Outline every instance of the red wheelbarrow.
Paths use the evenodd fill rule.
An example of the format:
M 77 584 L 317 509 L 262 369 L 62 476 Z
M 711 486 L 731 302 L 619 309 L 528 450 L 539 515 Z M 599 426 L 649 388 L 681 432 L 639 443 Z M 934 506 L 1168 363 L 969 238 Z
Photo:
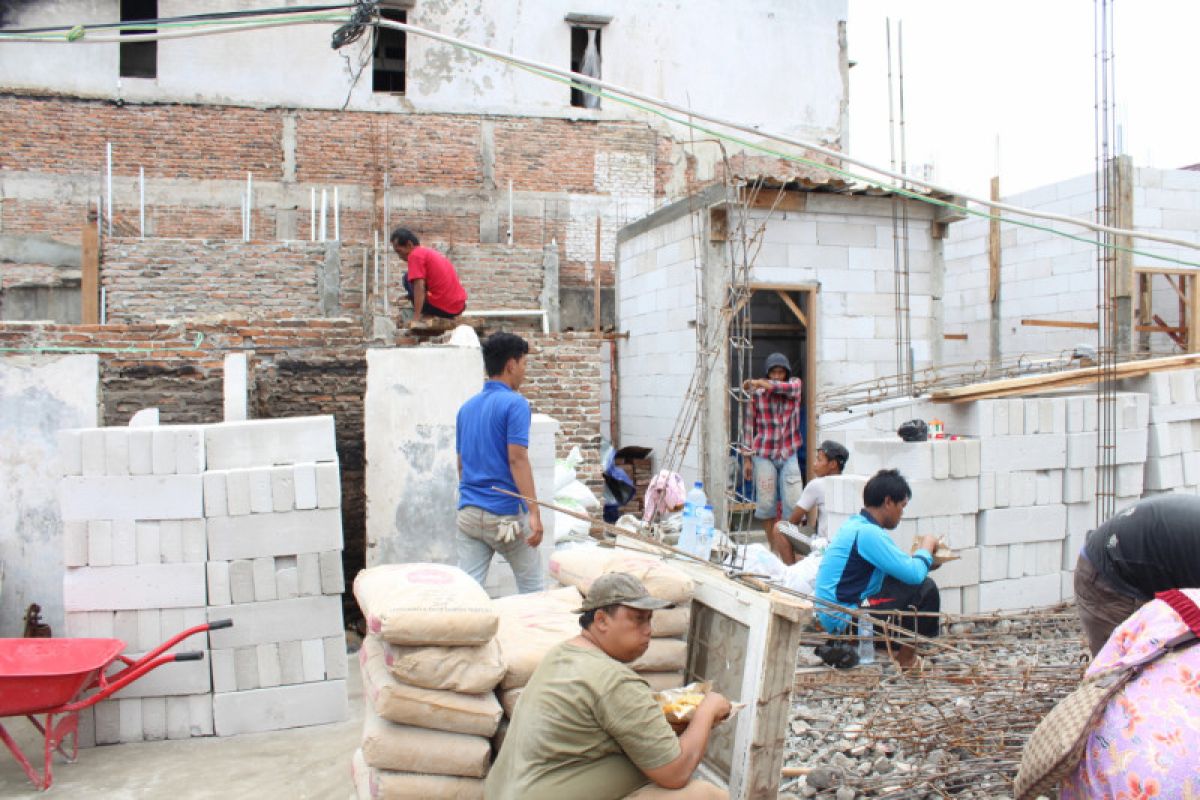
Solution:
M 176 635 L 136 660 L 121 654 L 127 645 L 120 639 L 83 638 L 61 639 L 0 639 L 0 718 L 24 716 L 44 735 L 44 773 L 39 773 L 0 723 L 0 737 L 38 790 L 48 789 L 52 782 L 52 755 L 55 750 L 70 762 L 74 762 L 78 752 L 78 712 L 108 698 L 145 674 L 167 663 L 204 659 L 201 651 L 164 654 L 181 641 L 196 634 L 232 626 L 232 620 L 222 620 L 192 627 Z M 106 674 L 116 661 L 126 665 L 111 675 Z M 70 736 L 72 752 L 67 753 L 63 745 Z M 45 714 L 44 724 L 36 717 Z

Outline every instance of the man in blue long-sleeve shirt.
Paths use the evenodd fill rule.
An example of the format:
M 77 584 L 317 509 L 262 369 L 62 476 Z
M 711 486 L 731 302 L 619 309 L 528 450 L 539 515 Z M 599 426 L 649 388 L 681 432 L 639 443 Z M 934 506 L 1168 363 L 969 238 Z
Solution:
M 898 525 L 912 493 L 905 479 L 897 470 L 881 470 L 866 483 L 863 495 L 864 509 L 841 526 L 823 556 L 816 580 L 816 596 L 830 603 L 852 608 L 867 606 L 874 612 L 939 612 L 940 598 L 937 586 L 927 575 L 932 566 L 937 537 L 929 535 L 922 538 L 915 553 L 907 555 L 894 543 L 887 532 Z M 938 636 L 939 617 L 877 613 L 893 624 L 926 636 Z M 818 611 L 818 617 L 826 632 L 842 634 L 850 625 L 850 616 L 826 607 Z M 915 660 L 915 652 L 907 645 L 901 647 L 896 659 L 901 666 L 908 666 Z

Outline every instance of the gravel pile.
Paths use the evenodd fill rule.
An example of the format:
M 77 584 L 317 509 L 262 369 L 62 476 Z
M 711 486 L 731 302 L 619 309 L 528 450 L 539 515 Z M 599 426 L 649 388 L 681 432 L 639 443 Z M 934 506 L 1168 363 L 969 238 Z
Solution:
M 918 675 L 901 674 L 880 650 L 877 664 L 848 670 L 831 670 L 812 655 L 811 645 L 800 648 L 797 690 L 793 693 L 792 712 L 779 796 L 784 800 L 796 798 L 939 798 L 951 796 L 974 800 L 1009 798 L 1025 739 L 1053 704 L 1076 686 L 1087 659 L 1073 610 L 1060 608 L 1010 617 L 959 618 L 948 625 L 942 640 L 959 652 L 926 653 L 924 670 Z

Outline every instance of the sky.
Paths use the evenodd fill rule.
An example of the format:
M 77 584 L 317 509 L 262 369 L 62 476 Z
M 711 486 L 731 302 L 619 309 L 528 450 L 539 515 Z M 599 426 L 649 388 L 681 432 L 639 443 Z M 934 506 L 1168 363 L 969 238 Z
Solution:
M 934 181 L 956 191 L 986 197 L 990 178 L 998 172 L 1004 196 L 1094 171 L 1095 159 L 1094 3 L 1090 0 L 849 0 L 848 43 L 850 60 L 857 62 L 850 72 L 850 154 L 884 166 L 889 163 L 888 95 L 885 20 L 891 18 L 894 59 L 898 29 L 903 31 L 905 118 L 909 174 L 919 174 L 917 165 L 932 163 Z M 1115 116 L 1121 125 L 1124 150 L 1138 166 L 1175 168 L 1200 162 L 1200 102 L 1196 101 L 1200 66 L 1200 3 L 1193 0 L 1128 0 L 1113 3 Z

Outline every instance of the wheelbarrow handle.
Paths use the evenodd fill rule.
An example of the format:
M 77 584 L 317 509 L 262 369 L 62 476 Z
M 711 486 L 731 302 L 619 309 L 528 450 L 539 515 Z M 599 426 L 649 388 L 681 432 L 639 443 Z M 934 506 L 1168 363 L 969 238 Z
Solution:
M 218 620 L 208 623 L 208 630 L 214 630 L 228 628 L 233 626 L 233 622 L 232 619 L 221 619 L 223 620 Z
M 204 657 L 204 653 L 200 651 L 188 651 L 174 654 L 174 662 L 191 661 L 201 661 Z

